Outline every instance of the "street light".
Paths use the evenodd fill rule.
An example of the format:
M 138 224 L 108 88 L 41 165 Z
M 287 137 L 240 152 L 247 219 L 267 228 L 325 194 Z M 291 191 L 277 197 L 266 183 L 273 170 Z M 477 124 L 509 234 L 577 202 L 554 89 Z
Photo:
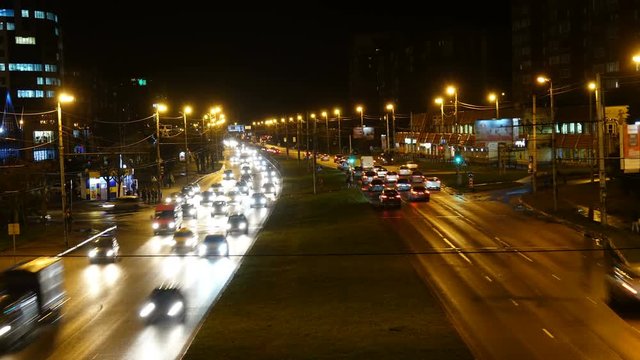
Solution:
M 386 109 L 391 111 L 392 113 L 392 131 L 391 135 L 389 132 L 388 115 L 387 118 L 387 149 L 390 150 L 390 146 L 395 147 L 395 112 L 394 105 L 390 103 L 386 105 Z
M 495 93 L 492 93 L 488 95 L 488 100 L 491 102 L 495 102 L 496 110 L 496 119 L 499 119 L 499 100 L 498 95 L 497 97 Z
M 556 126 L 555 121 L 554 108 L 553 85 L 551 79 L 543 76 L 539 76 L 536 81 L 541 84 L 549 83 L 550 106 L 551 116 L 550 114 L 552 129 L 551 136 L 552 158 L 552 174 L 553 206 L 553 210 L 557 212 L 557 191 L 556 168 L 556 161 L 555 138 Z
M 340 109 L 336 108 L 335 110 L 334 108 L 334 114 L 337 115 L 338 129 L 338 153 L 342 153 L 341 140 L 341 132 L 340 113 Z
M 182 114 L 183 114 L 184 128 L 185 153 L 185 172 L 186 182 L 188 185 L 189 181 L 189 176 L 188 172 L 189 160 L 188 139 L 187 132 L 187 115 L 192 113 L 192 108 L 189 106 L 184 106 Z
M 458 123 L 458 96 L 457 89 L 453 86 L 449 86 L 445 89 L 448 95 L 453 95 L 454 97 L 454 106 L 455 126 L 455 130 L 457 133 Z
M 636 66 L 636 71 L 640 70 L 639 69 L 640 61 L 640 54 L 637 54 L 633 56 L 632 59 L 635 62 Z
M 435 99 L 434 102 L 440 106 L 441 114 L 441 118 L 440 127 L 439 131 L 442 132 L 444 124 L 444 101 L 442 97 L 439 97 Z
M 157 173 L 157 185 L 159 189 L 161 182 L 162 166 L 162 162 L 160 152 L 160 118 L 159 113 L 167 111 L 167 105 L 159 103 L 153 105 L 155 109 L 156 123 L 156 151 Z
M 362 106 L 358 106 L 357 105 L 356 110 L 360 115 L 361 124 L 361 128 L 364 129 L 363 116 L 363 108 Z
M 65 93 L 61 93 L 58 97 L 57 106 L 58 128 L 58 141 L 60 174 L 62 214 L 63 222 L 64 226 L 63 226 L 65 245 L 68 249 L 69 246 L 68 237 L 68 227 L 66 211 L 65 167 L 64 166 L 64 150 L 62 126 L 62 117 L 61 104 L 72 102 L 74 101 L 74 97 Z
M 300 126 L 302 121 L 302 117 L 301 115 L 297 115 L 296 120 L 296 146 L 298 158 L 298 162 L 300 162 L 301 158 L 300 151 Z
M 328 123 L 328 114 L 326 111 L 322 111 L 321 115 L 325 118 L 325 122 L 326 128 L 325 126 L 326 132 L 326 138 L 327 154 L 331 153 L 330 152 L 329 130 Z

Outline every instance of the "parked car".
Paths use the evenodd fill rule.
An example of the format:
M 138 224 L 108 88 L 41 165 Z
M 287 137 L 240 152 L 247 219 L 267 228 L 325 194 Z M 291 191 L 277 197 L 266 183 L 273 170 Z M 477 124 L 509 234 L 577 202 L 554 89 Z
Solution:
M 174 285 L 168 285 L 155 288 L 148 297 L 142 308 L 139 312 L 139 316 L 148 323 L 161 320 L 176 320 L 184 322 L 186 318 L 186 303 L 185 298 L 180 288 Z

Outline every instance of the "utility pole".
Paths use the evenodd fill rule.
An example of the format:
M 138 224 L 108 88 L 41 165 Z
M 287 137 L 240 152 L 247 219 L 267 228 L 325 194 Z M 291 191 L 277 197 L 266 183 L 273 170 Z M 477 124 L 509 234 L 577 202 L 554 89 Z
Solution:
M 317 139 L 318 141 L 317 132 L 317 122 L 315 118 L 315 116 L 313 116 L 314 121 L 313 134 L 314 137 L 313 142 L 313 169 L 312 173 L 313 183 L 313 190 L 315 196 L 317 193 L 316 183 L 317 161 Z
M 533 94 L 532 117 L 532 176 L 532 189 L 533 193 L 537 193 L 537 133 L 536 120 L 537 122 L 536 115 L 537 117 L 536 110 L 536 96 L 537 95 Z
M 606 197 L 607 197 L 606 182 L 606 176 L 604 142 L 604 129 L 603 106 L 601 98 L 601 78 L 600 73 L 596 73 L 596 87 L 595 91 L 596 111 L 598 138 L 598 146 L 599 184 L 600 207 L 601 217 L 601 225 L 607 225 Z
M 297 115 L 296 122 L 296 144 L 297 152 L 298 164 L 299 164 L 301 159 L 300 148 L 300 124 L 302 120 L 302 116 L 301 115 Z
M 62 210 L 63 230 L 63 234 L 66 248 L 70 247 L 69 246 L 68 233 L 68 223 L 66 209 L 66 198 L 65 179 L 64 152 L 62 118 L 61 107 L 61 103 L 59 99 L 57 104 L 58 126 L 58 142 L 60 175 L 61 197 Z

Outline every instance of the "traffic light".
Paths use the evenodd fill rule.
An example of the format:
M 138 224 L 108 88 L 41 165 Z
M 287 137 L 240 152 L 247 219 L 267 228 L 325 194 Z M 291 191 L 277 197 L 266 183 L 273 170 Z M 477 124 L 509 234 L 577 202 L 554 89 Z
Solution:
M 356 161 L 356 157 L 352 155 L 348 157 L 348 163 L 353 166 L 354 165 Z
M 456 165 L 458 165 L 462 164 L 463 160 L 462 156 L 460 154 L 456 154 L 454 157 L 454 161 Z

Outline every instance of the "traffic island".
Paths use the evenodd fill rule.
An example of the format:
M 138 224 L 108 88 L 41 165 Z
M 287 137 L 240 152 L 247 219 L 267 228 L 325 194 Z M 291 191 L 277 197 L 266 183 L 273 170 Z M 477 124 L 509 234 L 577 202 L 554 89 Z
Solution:
M 325 168 L 321 173 L 322 185 L 314 196 L 310 173 L 296 161 L 280 158 L 284 180 L 283 192 L 268 221 L 237 273 L 208 315 L 184 358 L 189 359 L 276 359 L 341 358 L 374 359 L 471 359 L 472 355 L 449 321 L 441 305 L 412 267 L 411 258 L 401 240 L 379 221 L 378 217 L 358 189 L 347 188 L 343 172 Z

